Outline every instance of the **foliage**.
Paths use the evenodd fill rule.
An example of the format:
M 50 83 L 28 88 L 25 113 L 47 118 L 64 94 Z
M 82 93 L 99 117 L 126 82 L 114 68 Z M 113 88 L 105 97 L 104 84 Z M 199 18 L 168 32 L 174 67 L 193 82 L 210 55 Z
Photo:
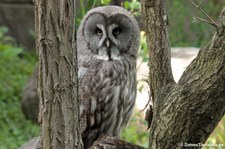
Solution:
M 219 145 L 220 144 L 224 146 L 216 147 L 218 149 L 224 149 L 225 147 L 225 135 L 224 137 L 225 133 L 224 135 L 225 129 L 225 115 L 213 132 L 208 139 L 205 144 Z M 203 149 L 210 149 L 214 147 L 212 147 L 203 147 Z
M 33 69 L 34 65 L 37 61 L 37 57 L 33 54 L 24 53 L 22 48 L 18 47 L 13 43 L 13 39 L 5 34 L 7 32 L 7 28 L 3 27 L 0 27 L 0 67 L 1 65 L 0 74 L 0 95 L 1 93 L 0 100 L 0 131 L 1 129 L 0 138 L 0 149 L 6 149 L 6 148 L 10 149 L 17 148 L 31 138 L 38 135 L 39 128 L 35 125 L 30 122 L 31 121 L 26 120 L 22 113 L 20 106 L 21 97 L 22 89 L 26 82 Z
M 128 125 L 123 131 L 121 135 L 121 137 L 123 140 L 127 140 L 127 141 L 141 146 L 146 147 L 148 146 L 148 142 L 149 132 L 147 129 L 147 124 L 144 120 L 143 115 L 143 113 L 144 112 L 135 110 L 131 119 Z M 224 149 L 225 141 L 224 133 L 225 127 L 225 115 L 218 125 L 208 139 L 204 145 L 208 145 L 208 147 L 206 146 L 202 148 L 205 149 L 214 149 L 215 147 L 210 147 L 210 145 L 224 145 L 216 148 L 219 149 Z
M 6 43 L 13 40 L 10 36 L 6 36 L 4 35 L 8 32 L 8 28 L 3 26 L 1 27 L 0 28 L 0 42 L 1 44 Z
M 140 45 L 138 53 L 138 55 L 142 60 L 143 62 L 147 62 L 148 60 L 148 52 L 146 40 L 146 35 L 144 31 L 141 31 L 140 36 Z
M 112 1 L 110 0 L 101 0 L 101 4 L 103 5 L 107 5 Z
M 123 131 L 121 135 L 121 138 L 130 142 L 144 147 L 148 147 L 148 135 L 149 131 L 147 129 L 147 123 L 143 118 L 143 114 L 144 112 L 138 110 L 134 110 L 134 112 L 130 120 L 128 125 Z
M 141 14 L 141 3 L 137 0 L 132 0 L 131 2 L 129 1 L 125 1 L 124 4 L 124 8 L 125 8 L 131 12 L 136 16 L 140 16 Z

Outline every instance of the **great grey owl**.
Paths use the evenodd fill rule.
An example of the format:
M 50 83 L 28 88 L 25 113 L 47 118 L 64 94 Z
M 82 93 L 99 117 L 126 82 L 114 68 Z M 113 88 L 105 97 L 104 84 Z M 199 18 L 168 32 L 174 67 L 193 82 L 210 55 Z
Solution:
M 81 103 L 80 107 L 82 138 L 86 149 L 100 134 L 106 134 L 112 136 L 118 136 L 120 131 L 127 123 L 131 116 L 135 101 L 136 95 L 136 63 L 137 53 L 139 46 L 139 29 L 138 24 L 132 14 L 123 8 L 115 6 L 104 6 L 95 8 L 89 11 L 82 21 L 78 30 L 77 35 L 78 67 L 79 92 L 79 96 Z

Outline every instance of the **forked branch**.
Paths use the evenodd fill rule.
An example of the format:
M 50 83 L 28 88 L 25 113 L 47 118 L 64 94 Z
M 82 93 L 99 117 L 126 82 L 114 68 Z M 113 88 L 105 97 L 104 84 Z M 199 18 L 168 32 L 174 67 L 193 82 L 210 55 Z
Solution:
M 197 8 L 201 10 L 200 11 L 210 20 L 206 20 L 202 18 L 195 16 L 194 15 L 194 19 L 196 19 L 200 21 L 211 25 L 215 27 L 215 28 L 219 28 L 217 27 L 217 23 L 204 11 L 202 7 L 203 7 L 203 5 L 205 2 L 205 0 L 202 0 L 200 4 L 196 4 L 193 0 L 191 0 L 192 4 Z

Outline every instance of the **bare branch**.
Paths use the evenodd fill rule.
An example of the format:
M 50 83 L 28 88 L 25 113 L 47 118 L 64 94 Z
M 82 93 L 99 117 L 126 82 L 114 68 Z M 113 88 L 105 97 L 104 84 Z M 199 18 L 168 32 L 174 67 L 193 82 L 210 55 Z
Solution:
M 196 16 L 193 17 L 193 18 L 200 21 L 211 25 L 215 27 L 216 29 L 217 27 L 217 25 L 209 21 Z
M 205 0 L 201 0 L 203 1 L 199 4 L 200 9 L 202 7 L 204 2 L 205 2 Z
M 216 22 L 204 11 L 202 7 L 205 2 L 205 0 L 202 0 L 200 4 L 199 5 L 197 4 L 192 0 L 191 0 L 192 4 L 197 8 L 201 10 L 200 11 L 211 21 L 206 20 L 196 16 L 193 18 L 195 18 L 203 22 L 211 25 L 216 28 L 218 28 Z

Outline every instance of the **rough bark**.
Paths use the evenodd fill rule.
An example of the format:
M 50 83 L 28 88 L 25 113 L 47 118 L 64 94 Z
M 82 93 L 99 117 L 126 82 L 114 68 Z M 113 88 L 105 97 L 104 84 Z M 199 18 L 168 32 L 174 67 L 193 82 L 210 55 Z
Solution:
M 142 3 L 142 10 L 143 20 L 146 26 L 147 41 L 149 50 L 149 64 L 150 68 L 149 75 L 151 81 L 150 84 L 151 92 L 153 99 L 158 99 L 158 95 L 160 95 L 160 93 L 166 86 L 170 84 L 174 84 L 174 81 L 171 68 L 171 54 L 169 45 L 167 29 L 168 21 L 168 17 L 165 8 L 165 2 L 161 0 L 143 0 Z M 157 103 L 157 100 L 154 101 L 154 105 L 156 101 Z
M 225 9 L 221 14 L 217 23 L 217 30 L 211 41 L 204 47 L 200 51 L 196 58 L 188 67 L 182 76 L 178 83 L 174 83 L 171 70 L 170 61 L 170 49 L 169 49 L 167 29 L 168 22 L 165 5 L 165 0 L 142 0 L 142 11 L 145 21 L 149 51 L 149 65 L 150 69 L 149 78 L 153 101 L 153 121 L 150 130 L 149 147 L 157 149 L 185 148 L 185 145 L 190 144 L 196 145 L 195 148 L 202 148 L 199 144 L 203 144 L 225 113 L 225 89 L 224 85 L 225 81 L 225 24 L 224 20 L 225 16 Z
M 41 136 L 41 146 L 45 149 L 51 148 L 58 149 L 56 148 L 63 149 L 82 148 L 82 142 L 79 124 L 80 119 L 79 116 L 79 102 L 77 92 L 78 94 L 76 53 L 75 36 L 75 1 L 73 0 L 56 1 L 52 0 L 36 0 L 35 3 L 36 39 L 37 49 L 39 56 L 39 72 L 38 89 L 40 100 L 40 110 Z
M 117 139 L 119 138 L 112 137 L 105 135 L 101 135 L 98 140 L 96 140 L 94 144 L 89 148 L 92 149 L 144 149 L 146 148 L 136 145 L 132 144 L 128 142 L 121 140 Z

